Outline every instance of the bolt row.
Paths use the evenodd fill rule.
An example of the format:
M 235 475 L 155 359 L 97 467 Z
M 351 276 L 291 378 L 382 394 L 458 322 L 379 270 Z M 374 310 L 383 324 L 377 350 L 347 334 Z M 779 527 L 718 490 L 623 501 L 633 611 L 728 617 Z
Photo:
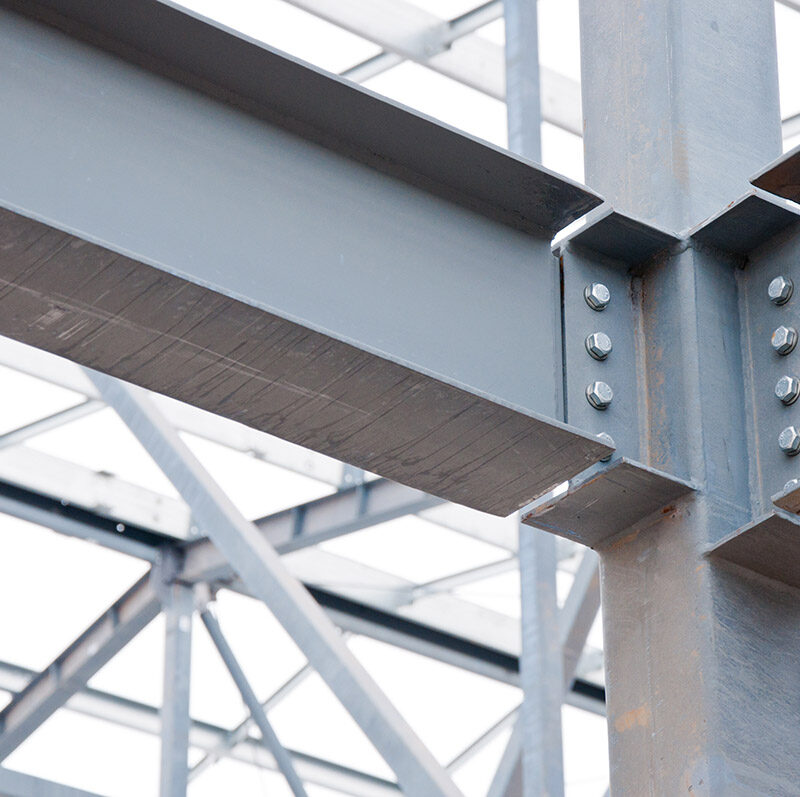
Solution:
M 587 400 L 592 407 L 598 410 L 606 410 L 610 405 L 613 399 L 613 390 L 606 382 L 596 381 L 586 386 L 586 394 Z M 594 332 L 585 339 L 585 347 L 589 356 L 596 360 L 601 361 L 605 360 L 612 351 L 612 340 L 605 332 Z M 611 301 L 610 291 L 607 286 L 601 283 L 592 283 L 584 288 L 584 298 L 588 306 L 593 310 L 599 312 L 603 311 Z
M 798 341 L 798 332 L 794 326 L 779 325 L 773 332 L 770 341 L 773 349 L 779 356 L 786 356 L 794 350 Z M 785 406 L 791 406 L 800 396 L 800 380 L 793 376 L 784 373 L 777 382 L 774 389 L 775 397 Z M 792 297 L 794 288 L 792 280 L 788 277 L 781 275 L 770 281 L 767 292 L 769 300 L 777 306 L 785 305 Z M 781 450 L 788 456 L 794 456 L 800 453 L 800 432 L 793 424 L 783 429 L 778 437 L 778 443 Z
M 605 381 L 595 381 L 586 386 L 586 397 L 590 405 L 597 410 L 603 411 L 609 407 L 613 399 L 613 390 Z M 613 346 L 610 336 L 603 332 L 599 331 L 589 334 L 585 340 L 585 348 L 590 357 L 598 361 L 604 361 L 612 351 Z M 584 288 L 584 298 L 588 306 L 593 310 L 599 312 L 603 311 L 610 302 L 611 294 L 607 286 L 601 283 L 592 283 Z M 616 446 L 613 438 L 605 432 L 601 432 L 597 436 L 601 441 L 612 447 Z M 611 459 L 610 455 L 600 460 L 605 463 Z

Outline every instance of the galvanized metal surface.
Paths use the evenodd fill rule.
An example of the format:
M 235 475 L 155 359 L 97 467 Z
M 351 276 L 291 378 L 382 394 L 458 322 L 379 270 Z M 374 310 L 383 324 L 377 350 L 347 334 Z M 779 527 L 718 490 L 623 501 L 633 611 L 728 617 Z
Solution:
M 773 511 L 737 530 L 722 540 L 709 551 L 709 556 L 720 558 L 762 575 L 790 586 L 800 588 L 800 520 L 796 516 L 777 511 Z
M 625 458 L 617 458 L 607 465 L 599 465 L 570 481 L 569 488 L 563 496 L 541 502 L 523 511 L 523 523 L 569 538 L 591 548 L 603 549 L 618 534 L 627 530 L 638 533 L 635 527 L 659 511 L 667 514 L 675 511 L 674 502 L 695 490 L 692 484 Z

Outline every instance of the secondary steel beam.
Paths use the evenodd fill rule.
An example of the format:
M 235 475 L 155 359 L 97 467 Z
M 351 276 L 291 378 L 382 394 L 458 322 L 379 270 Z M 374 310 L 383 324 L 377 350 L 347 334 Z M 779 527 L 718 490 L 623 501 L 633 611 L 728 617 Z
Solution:
M 65 705 L 66 710 L 102 720 L 154 736 L 160 735 L 161 722 L 158 708 L 92 688 L 85 688 L 73 696 Z M 296 768 L 304 780 L 355 797 L 395 797 L 400 793 L 395 783 L 303 753 L 289 750 Z M 277 764 L 258 739 L 244 738 L 233 749 L 224 746 L 230 731 L 213 724 L 192 720 L 190 728 L 190 746 L 209 753 L 223 749 L 225 757 L 249 765 L 272 770 L 277 770 Z M 26 684 L 36 673 L 14 664 L 0 661 L 0 689 L 13 692 L 22 690 Z
M 215 748 L 207 752 L 189 771 L 189 782 L 197 777 L 208 768 L 225 756 L 235 747 L 248 739 L 250 727 L 254 724 L 252 716 L 248 716 L 237 726 L 228 733 L 224 741 Z M 259 703 L 265 713 L 284 699 L 314 671 L 307 663 L 293 675 L 265 701 Z
M 88 399 L 80 403 L 45 417 L 36 420 L 23 426 L 0 435 L 0 449 L 18 445 L 36 436 L 60 427 L 98 411 L 103 408 L 102 403 Z
M 293 765 L 291 758 L 281 743 L 267 716 L 265 711 L 248 681 L 223 633 L 216 617 L 207 607 L 200 612 L 201 619 L 241 695 L 243 701 L 247 707 L 254 722 L 260 730 L 262 742 L 271 752 L 290 789 L 295 797 L 307 797 L 307 792 Z
M 161 717 L 160 797 L 185 797 L 188 783 L 188 761 L 190 726 L 190 703 L 192 631 L 194 608 L 194 593 L 193 588 L 174 582 L 164 586 L 165 641 L 163 693 Z
M 160 392 L 183 399 L 363 468 L 481 510 L 506 515 L 608 453 L 608 447 L 557 422 L 561 415 L 557 268 L 548 246 L 555 231 L 600 203 L 600 197 L 557 176 L 156 0 L 123 0 L 110 8 L 61 0 L 22 3 L 6 0 L 2 13 L 0 56 L 6 57 L 0 99 L 11 111 L 2 117 L 3 157 L 0 185 L 3 303 L 1 332 Z M 53 192 L 52 187 L 81 184 L 82 191 Z M 129 169 L 130 153 L 141 153 L 139 169 Z M 420 295 L 434 312 L 420 313 Z M 104 120 L 86 129 L 85 117 Z M 464 306 L 478 308 L 465 319 Z
M 73 695 L 85 686 L 89 679 L 135 636 L 158 614 L 161 604 L 155 579 L 160 577 L 160 567 L 144 576 L 107 609 L 96 621 L 15 696 L 0 714 L 0 759 L 4 759 Z
M 0 767 L 0 792 L 6 797 L 101 797 L 95 793 L 71 787 L 15 771 Z
M 92 378 L 106 400 L 118 413 L 188 503 L 195 518 L 234 567 L 253 595 L 264 601 L 333 692 L 369 737 L 374 746 L 394 770 L 403 789 L 415 794 L 459 795 L 458 789 L 346 646 L 339 632 L 304 588 L 285 570 L 278 555 L 211 479 L 177 434 L 148 402 L 145 392 L 129 388 L 109 377 L 92 373 Z

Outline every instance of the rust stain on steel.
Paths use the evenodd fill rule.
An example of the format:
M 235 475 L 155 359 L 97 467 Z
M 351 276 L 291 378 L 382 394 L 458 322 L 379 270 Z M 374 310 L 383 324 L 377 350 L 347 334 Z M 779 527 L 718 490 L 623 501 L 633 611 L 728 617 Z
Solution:
M 609 550 L 616 550 L 634 541 L 639 536 L 641 529 L 637 529 L 629 534 L 619 539 L 609 546 Z
M 615 729 L 618 733 L 622 733 L 636 727 L 646 727 L 650 724 L 651 716 L 648 704 L 643 704 L 637 708 L 620 715 L 615 721 L 614 725 Z

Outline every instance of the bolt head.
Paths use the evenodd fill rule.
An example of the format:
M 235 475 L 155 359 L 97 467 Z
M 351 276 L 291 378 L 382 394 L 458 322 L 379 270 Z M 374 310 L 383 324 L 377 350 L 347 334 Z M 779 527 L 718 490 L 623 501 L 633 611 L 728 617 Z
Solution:
M 611 447 L 617 447 L 613 439 L 610 434 L 603 432 L 599 432 L 596 436 L 600 441 L 607 445 Z M 613 455 L 613 452 L 599 461 L 606 462 L 610 461 Z
M 781 325 L 773 332 L 771 340 L 771 345 L 776 352 L 781 355 L 787 355 L 795 348 L 798 338 L 798 334 L 795 328 Z
M 612 343 L 611 339 L 606 333 L 600 332 L 595 332 L 586 337 L 585 344 L 586 348 L 591 357 L 597 360 L 605 360 L 612 351 Z
M 787 406 L 795 402 L 800 395 L 800 380 L 792 376 L 784 375 L 777 382 L 775 388 L 775 395 L 781 402 Z
M 606 410 L 610 405 L 613 399 L 613 392 L 611 388 L 607 383 L 600 381 L 596 381 L 587 386 L 586 393 L 587 399 L 594 408 L 600 410 Z
M 786 482 L 783 488 L 783 492 L 787 492 L 796 488 L 800 485 L 800 479 L 794 478 Z
M 593 283 L 586 286 L 584 290 L 584 298 L 589 307 L 597 311 L 602 311 L 609 304 L 611 297 L 610 291 L 607 286 L 601 283 Z
M 789 278 L 781 275 L 776 277 L 769 283 L 768 290 L 768 294 L 770 301 L 779 306 L 788 302 L 792 295 L 793 291 L 793 281 Z
M 797 455 L 800 450 L 800 431 L 794 426 L 790 426 L 783 429 L 778 438 L 779 448 L 788 456 L 792 456 Z

